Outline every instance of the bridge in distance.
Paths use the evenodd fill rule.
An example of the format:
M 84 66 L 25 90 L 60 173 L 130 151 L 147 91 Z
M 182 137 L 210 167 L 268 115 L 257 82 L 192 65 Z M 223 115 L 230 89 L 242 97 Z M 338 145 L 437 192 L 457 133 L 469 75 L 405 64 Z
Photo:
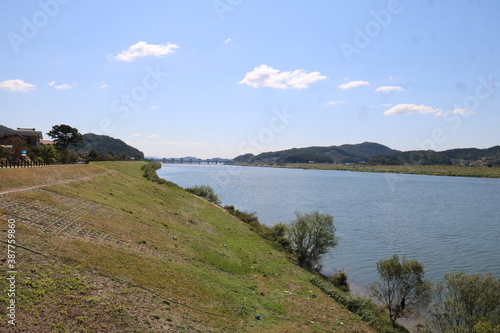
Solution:
M 207 160 L 199 159 L 191 159 L 193 158 L 187 159 L 178 159 L 170 158 L 172 159 L 164 158 L 163 158 L 162 162 L 166 164 L 166 163 L 173 164 L 224 164 L 224 162 L 217 159 L 205 159 Z

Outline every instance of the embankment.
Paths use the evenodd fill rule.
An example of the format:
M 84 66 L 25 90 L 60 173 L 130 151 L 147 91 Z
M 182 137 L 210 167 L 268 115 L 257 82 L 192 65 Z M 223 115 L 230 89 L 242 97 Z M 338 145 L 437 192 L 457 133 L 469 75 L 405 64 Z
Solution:
M 153 183 L 142 177 L 141 162 L 105 162 L 96 164 L 28 169 L 0 169 L 0 210 L 2 259 L 7 259 L 8 220 L 15 229 L 15 295 L 8 293 L 6 260 L 0 281 L 0 332 L 10 327 L 6 305 L 15 300 L 15 331 L 38 332 L 267 332 L 374 332 L 358 316 L 346 310 L 310 282 L 312 275 L 290 262 L 284 253 L 276 250 L 239 220 L 211 204 L 174 186 Z

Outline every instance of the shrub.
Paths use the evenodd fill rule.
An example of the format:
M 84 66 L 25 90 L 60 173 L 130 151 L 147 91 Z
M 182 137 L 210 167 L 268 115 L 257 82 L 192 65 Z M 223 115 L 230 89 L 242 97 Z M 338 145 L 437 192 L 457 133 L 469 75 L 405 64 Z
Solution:
M 481 274 L 467 274 L 460 272 L 445 275 L 443 282 L 437 284 L 434 290 L 435 298 L 429 309 L 429 315 L 432 326 L 440 332 L 500 332 L 500 279 L 496 278 L 489 274 L 485 275 Z
M 211 187 L 207 185 L 201 185 L 203 186 L 199 186 L 188 188 L 185 190 L 196 195 L 202 197 L 206 198 L 209 201 L 216 204 L 220 204 L 220 200 Z
M 255 212 L 247 212 L 241 211 L 237 209 L 233 206 L 232 205 L 230 206 L 224 206 L 224 209 L 230 213 L 232 215 L 236 217 L 245 223 L 252 225 L 260 224 L 257 217 Z
M 286 239 L 287 228 L 288 228 L 286 224 L 282 223 L 277 223 L 270 230 L 272 237 L 277 244 L 281 247 L 287 252 L 291 252 L 291 245 L 290 241 L 287 237 Z
M 430 282 L 424 280 L 424 269 L 422 264 L 416 260 L 406 260 L 404 257 L 401 262 L 397 254 L 391 258 L 377 262 L 377 269 L 379 274 L 380 280 L 371 285 L 370 290 L 371 295 L 381 302 L 384 307 L 388 312 L 393 325 L 397 319 L 408 317 L 418 312 L 421 306 L 426 305 L 430 298 L 431 294 L 431 289 Z
M 251 212 L 251 213 L 238 210 L 234 206 L 224 206 L 225 210 L 243 222 L 249 225 L 251 230 L 266 240 L 277 249 L 282 250 L 286 252 L 291 252 L 290 248 L 290 244 L 288 240 L 284 236 L 286 228 L 286 224 L 279 223 L 272 227 L 267 226 L 260 223 L 257 216 L 255 212 Z
M 350 311 L 358 315 L 362 320 L 366 322 L 378 332 L 392 333 L 401 332 L 408 332 L 403 328 L 398 326 L 394 327 L 386 314 L 382 311 L 379 308 L 376 304 L 369 300 L 353 296 L 336 288 L 323 278 L 319 276 L 313 276 L 310 281 L 311 283 L 319 288 L 330 297 L 340 304 L 346 307 Z
M 179 188 L 179 186 L 178 185 L 174 183 L 161 178 L 157 175 L 156 170 L 160 169 L 161 167 L 161 163 L 157 162 L 151 162 L 147 164 L 146 164 L 141 167 L 141 170 L 143 170 L 143 177 L 144 177 L 149 180 L 155 182 L 159 184 L 163 184 L 167 185 L 171 187 Z
M 350 288 L 347 279 L 347 275 L 345 271 L 341 269 L 340 270 L 336 270 L 328 276 L 326 276 L 327 281 L 337 288 L 345 292 L 349 292 Z
M 333 223 L 333 216 L 315 211 L 311 213 L 307 214 L 296 213 L 297 218 L 288 225 L 287 232 L 287 237 L 290 241 L 291 247 L 298 259 L 299 265 L 303 268 L 313 271 L 321 271 L 321 257 L 338 244 L 338 239 L 335 235 L 335 227 Z

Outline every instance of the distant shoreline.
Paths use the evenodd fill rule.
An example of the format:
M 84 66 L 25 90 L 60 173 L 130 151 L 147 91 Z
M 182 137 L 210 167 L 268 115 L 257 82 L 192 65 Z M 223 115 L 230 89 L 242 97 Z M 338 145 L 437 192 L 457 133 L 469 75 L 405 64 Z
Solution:
M 443 176 L 462 177 L 489 178 L 500 178 L 500 167 L 496 166 L 492 167 L 482 166 L 459 166 L 437 165 L 385 165 L 339 164 L 292 163 L 282 164 L 236 163 L 236 165 L 245 166 L 255 166 L 268 167 L 287 168 L 313 170 L 328 170 L 347 171 L 362 172 L 385 173 L 410 174 Z

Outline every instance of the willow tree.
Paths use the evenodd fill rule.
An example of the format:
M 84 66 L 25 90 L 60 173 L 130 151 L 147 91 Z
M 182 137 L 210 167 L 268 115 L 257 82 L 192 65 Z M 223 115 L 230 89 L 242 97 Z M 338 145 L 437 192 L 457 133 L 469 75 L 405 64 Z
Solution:
M 290 223 L 287 229 L 286 234 L 290 242 L 291 247 L 298 260 L 299 265 L 304 268 L 310 270 L 321 270 L 321 257 L 325 254 L 332 248 L 338 245 L 338 238 L 335 234 L 335 227 L 333 221 L 333 216 L 315 211 L 308 214 L 295 213 L 297 218 Z
M 388 312 L 390 319 L 394 326 L 397 319 L 410 317 L 419 312 L 420 308 L 427 304 L 431 296 L 431 286 L 430 282 L 424 280 L 424 269 L 422 264 L 416 260 L 407 260 L 404 258 L 400 261 L 398 255 L 394 255 L 391 259 L 383 259 L 377 262 L 377 268 L 379 276 L 379 281 L 373 283 L 370 287 L 370 294 L 377 299 Z
M 445 274 L 443 282 L 438 283 L 434 289 L 434 298 L 433 302 L 429 308 L 428 315 L 434 329 L 438 332 L 493 332 L 500 332 L 500 279 L 496 278 L 490 274 L 467 274 L 463 272 Z

